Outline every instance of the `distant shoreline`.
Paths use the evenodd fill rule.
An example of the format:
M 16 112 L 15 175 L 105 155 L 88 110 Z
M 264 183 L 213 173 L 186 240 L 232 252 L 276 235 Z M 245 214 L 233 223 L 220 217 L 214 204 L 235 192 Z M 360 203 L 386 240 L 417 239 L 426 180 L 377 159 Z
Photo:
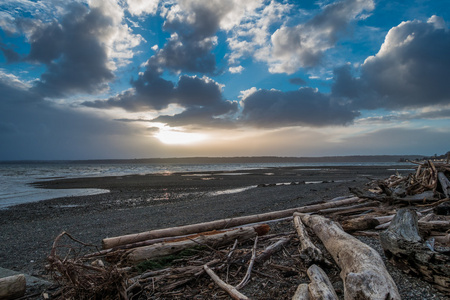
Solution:
M 118 159 L 100 159 L 78 160 L 22 160 L 0 161 L 0 164 L 18 164 L 22 163 L 31 164 L 60 163 L 82 164 L 86 163 L 95 164 L 100 164 L 104 163 L 113 164 L 123 164 L 130 163 L 143 164 L 156 163 L 185 164 L 210 164 L 243 163 L 315 163 L 368 162 L 398 162 L 406 160 L 419 160 L 423 158 L 423 155 L 351 155 L 349 156 L 333 156 L 311 157 L 290 157 L 268 156 L 250 156 L 228 157 L 183 157 L 161 158 Z

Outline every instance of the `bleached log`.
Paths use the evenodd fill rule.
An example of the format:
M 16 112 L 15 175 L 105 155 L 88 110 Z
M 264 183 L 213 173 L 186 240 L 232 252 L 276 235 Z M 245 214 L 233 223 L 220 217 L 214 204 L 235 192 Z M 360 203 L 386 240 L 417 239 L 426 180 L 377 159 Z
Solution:
M 438 178 L 442 188 L 444 195 L 448 198 L 450 194 L 450 182 L 443 172 L 438 172 Z
M 218 246 L 225 245 L 229 243 L 233 243 L 237 238 L 240 241 L 247 240 L 256 236 L 267 233 L 269 229 L 268 225 L 258 225 L 260 226 L 248 227 L 244 227 L 230 230 L 214 232 L 208 232 L 194 236 L 184 238 L 180 241 L 175 241 L 163 243 L 159 243 L 143 247 L 135 248 L 128 251 L 125 255 L 127 261 L 134 263 L 146 260 L 169 255 L 179 252 L 185 249 L 194 247 L 199 245 Z
M 217 285 L 228 293 L 233 299 L 240 300 L 245 300 L 249 299 L 249 298 L 241 293 L 233 286 L 226 283 L 222 280 L 206 265 L 204 265 L 204 269 L 206 272 Z
M 24 296 L 26 289 L 26 280 L 24 275 L 22 274 L 18 274 L 20 275 L 15 275 L 6 277 L 4 278 L 0 278 L 0 299 L 15 299 Z
M 298 214 L 305 225 L 311 228 L 320 239 L 337 264 L 341 269 L 340 275 L 344 283 L 344 299 L 400 299 L 400 295 L 392 278 L 387 271 L 381 258 L 377 251 L 350 235 L 346 233 L 334 222 L 321 216 L 316 215 Z
M 316 262 L 319 263 L 324 263 L 324 258 L 321 250 L 316 247 L 311 241 L 301 220 L 299 216 L 294 216 L 294 226 L 296 230 L 299 237 L 301 247 L 300 252 L 300 256 L 305 262 L 307 266 L 308 266 Z
M 361 208 L 373 205 L 377 202 L 371 201 L 369 201 L 364 203 L 348 206 L 339 207 L 335 208 L 331 208 L 323 209 L 318 211 L 319 214 L 330 214 L 339 212 L 344 213 L 347 211 L 350 211 L 354 209 Z
M 298 286 L 294 295 L 292 298 L 292 300 L 311 300 L 308 287 L 308 284 L 304 283 L 303 283 Z
M 102 239 L 102 245 L 104 249 L 108 249 L 122 245 L 153 239 L 165 237 L 181 236 L 191 234 L 215 230 L 220 230 L 244 225 L 289 217 L 295 212 L 307 213 L 317 211 L 322 209 L 351 204 L 365 200 L 355 197 L 337 201 L 318 204 L 300 207 L 279 211 L 271 212 L 260 214 L 219 220 L 170 228 L 160 229 L 134 234 Z
M 316 300 L 337 300 L 338 298 L 334 289 L 327 275 L 321 268 L 316 265 L 311 265 L 307 271 L 308 276 L 311 281 L 308 286 L 308 289 L 310 294 L 310 298 Z
M 411 272 L 417 275 L 421 275 L 423 279 L 434 284 L 436 288 L 449 295 L 450 295 L 450 261 L 450 256 L 430 249 L 424 244 L 418 230 L 419 226 L 416 211 L 404 208 L 398 211 L 396 216 L 392 221 L 390 227 L 385 231 L 380 234 L 380 241 L 387 258 L 401 269 L 409 273 Z

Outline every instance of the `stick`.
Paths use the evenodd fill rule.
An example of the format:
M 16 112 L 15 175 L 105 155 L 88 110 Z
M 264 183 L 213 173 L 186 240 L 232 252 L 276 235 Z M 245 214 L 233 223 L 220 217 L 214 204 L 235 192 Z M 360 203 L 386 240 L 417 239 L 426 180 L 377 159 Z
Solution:
M 206 265 L 202 266 L 206 272 L 217 285 L 228 293 L 233 299 L 240 300 L 246 300 L 250 299 L 246 296 L 242 294 L 233 286 L 228 284 L 223 281 L 215 274 L 213 270 L 212 270 Z
M 255 261 L 256 255 L 256 249 L 258 240 L 258 236 L 256 236 L 253 248 L 252 249 L 252 256 L 250 260 L 248 269 L 247 270 L 246 274 L 242 280 L 236 287 L 236 289 L 240 289 L 246 285 L 250 279 L 251 275 L 251 272 Z

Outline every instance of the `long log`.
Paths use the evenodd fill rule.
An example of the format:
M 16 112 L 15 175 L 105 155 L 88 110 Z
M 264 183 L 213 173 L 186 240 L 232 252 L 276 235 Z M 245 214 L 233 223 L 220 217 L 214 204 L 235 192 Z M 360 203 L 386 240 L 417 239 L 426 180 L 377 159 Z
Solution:
M 0 278 L 0 299 L 15 299 L 24 296 L 26 289 L 26 280 L 24 275 L 22 274 L 18 274 L 20 275 L 15 275 L 6 277 L 4 278 Z
M 344 299 L 401 299 L 396 286 L 391 276 L 387 271 L 381 258 L 377 251 L 350 235 L 346 233 L 334 222 L 321 216 L 316 215 L 298 214 L 305 225 L 313 229 L 314 233 L 319 237 L 328 251 L 341 269 L 340 275 L 344 283 Z
M 300 207 L 279 211 L 241 217 L 225 219 L 202 223 L 188 225 L 176 227 L 154 230 L 140 233 L 108 238 L 103 239 L 102 242 L 103 249 L 107 249 L 127 244 L 153 239 L 166 237 L 179 236 L 214 230 L 226 229 L 253 223 L 263 222 L 275 219 L 290 217 L 295 212 L 307 213 L 316 211 L 321 209 L 341 206 L 355 203 L 362 200 L 356 197 L 352 197 L 347 199 L 313 205 Z
M 307 271 L 308 276 L 312 282 L 308 286 L 309 291 L 311 299 L 318 300 L 337 300 L 338 298 L 336 293 L 327 275 L 321 268 L 316 265 L 311 265 Z
M 301 247 L 300 252 L 300 256 L 305 262 L 308 267 L 314 263 L 324 263 L 324 258 L 321 250 L 316 247 L 311 241 L 301 220 L 299 216 L 294 216 L 294 226 L 297 232 L 299 239 Z
M 216 232 L 208 232 L 204 234 L 200 234 L 194 237 L 188 238 L 190 237 L 185 238 L 180 241 L 173 241 L 165 243 L 159 243 L 147 246 L 132 249 L 125 255 L 127 261 L 134 263 L 146 260 L 169 255 L 179 252 L 185 249 L 194 247 L 200 245 L 219 246 L 234 242 L 237 238 L 240 241 L 247 240 L 256 236 L 267 233 L 269 229 L 267 225 L 259 225 L 261 226 L 248 227 L 244 227 L 236 229 Z
M 404 208 L 399 210 L 386 231 L 380 233 L 380 241 L 387 258 L 393 263 L 405 272 L 421 275 L 423 279 L 434 284 L 436 288 L 449 295 L 450 295 L 450 256 L 430 249 L 423 243 L 423 240 L 419 234 L 419 227 L 418 218 L 416 212 L 409 209 Z

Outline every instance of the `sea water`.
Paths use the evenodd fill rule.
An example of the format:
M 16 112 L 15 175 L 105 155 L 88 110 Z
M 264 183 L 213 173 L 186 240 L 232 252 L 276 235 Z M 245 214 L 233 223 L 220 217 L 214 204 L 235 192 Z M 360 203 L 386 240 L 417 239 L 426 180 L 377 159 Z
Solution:
M 148 174 L 169 174 L 177 172 L 193 172 L 204 173 L 220 171 L 228 172 L 240 170 L 261 169 L 275 167 L 333 166 L 354 165 L 365 165 L 369 166 L 378 165 L 396 165 L 396 163 L 389 162 L 387 163 L 239 163 L 217 164 L 184 164 L 148 163 L 85 163 L 63 162 L 34 162 L 32 163 L 0 163 L 0 209 L 5 209 L 11 206 L 24 203 L 56 198 L 64 197 L 90 195 L 109 192 L 108 190 L 102 189 L 45 189 L 33 187 L 30 183 L 41 181 L 64 178 L 96 177 L 103 176 L 143 175 Z

